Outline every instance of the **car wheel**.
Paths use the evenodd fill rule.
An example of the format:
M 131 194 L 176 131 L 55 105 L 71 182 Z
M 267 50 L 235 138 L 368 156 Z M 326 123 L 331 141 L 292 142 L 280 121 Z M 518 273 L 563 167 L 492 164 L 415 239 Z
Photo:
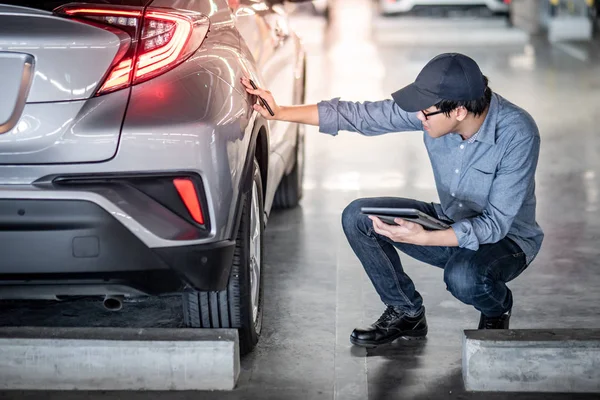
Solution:
M 299 123 L 297 134 L 297 143 L 295 151 L 295 161 L 294 166 L 291 172 L 283 177 L 274 196 L 273 206 L 277 208 L 292 208 L 297 206 L 303 195 L 304 160 L 305 158 L 305 143 L 304 126 Z
M 254 160 L 251 189 L 246 197 L 243 207 L 240 225 L 237 235 L 233 262 L 227 289 L 219 292 L 187 292 L 183 294 L 183 301 L 184 321 L 186 326 L 196 328 L 237 328 L 239 333 L 240 354 L 244 355 L 252 351 L 257 343 L 261 332 L 262 322 L 263 284 L 263 251 L 264 213 L 262 181 L 258 162 Z

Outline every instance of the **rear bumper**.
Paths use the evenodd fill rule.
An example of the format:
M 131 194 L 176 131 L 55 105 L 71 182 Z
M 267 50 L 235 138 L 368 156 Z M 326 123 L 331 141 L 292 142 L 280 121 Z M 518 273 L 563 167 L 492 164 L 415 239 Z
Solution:
M 509 6 L 502 1 L 494 0 L 396 0 L 395 2 L 391 2 L 388 0 L 379 0 L 380 4 L 380 8 L 383 13 L 400 13 L 409 12 L 416 8 L 424 6 L 462 7 L 486 7 L 494 12 L 504 13 L 509 11 Z
M 226 287 L 233 258 L 235 243 L 230 241 L 163 247 L 149 247 L 107 211 L 94 202 L 85 200 L 13 199 L 0 199 L 0 298 L 43 298 L 63 295 L 148 294 L 153 295 L 176 292 L 188 289 L 201 290 L 221 290 Z

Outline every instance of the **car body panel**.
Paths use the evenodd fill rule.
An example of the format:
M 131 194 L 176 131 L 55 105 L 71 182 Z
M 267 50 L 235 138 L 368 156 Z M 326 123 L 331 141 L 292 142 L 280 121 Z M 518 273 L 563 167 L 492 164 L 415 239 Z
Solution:
M 129 89 L 86 100 L 55 102 L 29 103 L 25 105 L 20 118 L 12 130 L 0 135 L 0 165 L 43 164 L 53 164 L 95 162 L 107 160 L 113 157 L 117 150 L 121 128 L 129 97 Z
M 24 107 L 18 108 L 9 106 L 5 111 L 14 112 L 16 119 L 7 129 L 0 129 L 0 164 L 45 164 L 104 161 L 113 157 L 117 148 L 121 124 L 127 106 L 128 89 L 100 98 L 93 97 L 119 49 L 130 42 L 124 33 L 117 34 L 110 30 L 58 17 L 49 12 L 5 5 L 0 7 L 0 66 L 3 59 L 15 55 L 21 55 L 31 59 L 31 71 L 4 71 L 3 81 L 22 81 L 25 74 L 31 74 L 31 81 L 26 90 Z
M 59 17 L 49 12 L 35 11 L 31 13 L 22 7 L 0 6 L 0 25 L 2 29 L 0 36 L 0 52 L 15 52 L 29 54 L 35 58 L 35 75 L 26 103 L 54 102 L 87 99 L 93 95 L 113 60 L 123 41 L 128 42 L 123 35 L 119 36 L 109 30 Z

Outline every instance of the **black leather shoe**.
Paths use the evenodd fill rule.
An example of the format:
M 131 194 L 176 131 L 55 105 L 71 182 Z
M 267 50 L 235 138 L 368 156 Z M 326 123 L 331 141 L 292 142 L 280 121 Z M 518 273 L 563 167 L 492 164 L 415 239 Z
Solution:
M 482 314 L 481 315 L 479 324 L 478 329 L 509 329 L 509 322 L 511 314 L 510 310 L 499 317 L 495 318 L 491 318 L 487 317 Z
M 425 337 L 428 331 L 424 308 L 418 316 L 410 317 L 390 306 L 389 305 L 379 319 L 372 325 L 365 329 L 355 329 L 350 336 L 351 343 L 358 346 L 367 347 L 374 347 L 391 342 L 401 337 L 409 339 Z

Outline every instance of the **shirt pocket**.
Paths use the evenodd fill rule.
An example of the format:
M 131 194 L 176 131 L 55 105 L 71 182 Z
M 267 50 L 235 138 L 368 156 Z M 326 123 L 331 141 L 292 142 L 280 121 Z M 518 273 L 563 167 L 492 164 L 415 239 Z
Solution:
M 476 209 L 481 212 L 485 208 L 487 204 L 492 184 L 495 174 L 495 167 L 492 165 L 474 165 L 469 167 L 463 179 L 463 186 L 462 194 L 465 201 L 477 206 Z

